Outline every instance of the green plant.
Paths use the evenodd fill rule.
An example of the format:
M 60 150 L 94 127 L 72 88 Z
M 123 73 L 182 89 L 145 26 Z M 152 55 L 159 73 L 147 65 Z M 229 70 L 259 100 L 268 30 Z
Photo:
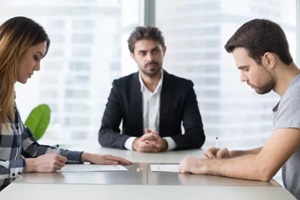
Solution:
M 27 118 L 25 122 L 25 126 L 27 126 L 31 131 L 36 139 L 37 140 L 39 140 L 44 134 L 49 124 L 50 120 L 50 116 L 51 112 L 50 107 L 46 104 L 40 104 L 31 111 Z

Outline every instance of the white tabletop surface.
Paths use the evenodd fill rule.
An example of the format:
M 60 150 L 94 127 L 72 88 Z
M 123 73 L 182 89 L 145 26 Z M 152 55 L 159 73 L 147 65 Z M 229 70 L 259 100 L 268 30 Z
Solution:
M 74 184 L 12 184 L 0 193 L 0 200 L 51 200 L 55 199 L 60 200 L 64 199 L 67 200 L 141 200 L 160 200 L 164 199 L 179 200 L 221 200 L 296 200 L 283 187 L 232 187 L 224 186 L 220 187 L 204 186 L 159 186 L 137 185 L 92 185 L 84 184 L 86 185 Z
M 291 200 L 295 199 L 290 193 L 274 181 L 268 182 L 247 181 L 214 176 L 192 175 L 186 175 L 175 173 L 156 173 L 149 171 L 149 165 L 148 170 L 144 170 L 143 176 L 139 174 L 137 179 L 127 179 L 132 184 L 123 184 L 123 180 L 126 175 L 115 176 L 115 173 L 103 175 L 96 175 L 83 173 L 71 174 L 67 175 L 63 178 L 56 173 L 45 174 L 41 173 L 31 174 L 27 174 L 11 184 L 0 193 L 0 200 L 51 200 L 55 199 L 78 200 L 87 199 L 91 200 L 95 199 L 120 200 L 158 200 L 162 199 L 181 200 L 187 199 L 190 200 L 220 200 L 287 200 Z M 111 154 L 123 157 L 135 163 L 132 167 L 138 167 L 137 165 L 145 163 L 179 163 L 186 155 L 201 156 L 202 150 L 173 151 L 160 153 L 141 153 L 125 150 L 106 148 L 101 148 L 99 145 L 91 146 L 75 146 L 70 149 L 75 150 L 82 150 L 90 152 L 105 154 Z

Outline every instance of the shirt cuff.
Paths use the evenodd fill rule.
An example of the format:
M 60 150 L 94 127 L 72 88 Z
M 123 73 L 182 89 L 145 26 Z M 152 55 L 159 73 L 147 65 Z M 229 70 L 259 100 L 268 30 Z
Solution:
M 10 162 L 10 173 L 9 171 L 10 175 L 9 174 L 10 178 L 16 178 L 20 176 L 24 171 L 25 173 L 25 160 L 23 159 L 17 159 L 19 160 L 14 160 Z
M 129 137 L 125 142 L 124 147 L 128 150 L 133 150 L 132 147 L 132 145 L 133 143 L 136 138 L 137 137 Z
M 168 145 L 168 149 L 166 150 L 170 151 L 176 148 L 177 146 L 174 140 L 170 137 L 165 137 L 162 139 L 165 139 L 167 141 Z
M 12 178 L 16 178 L 20 176 L 20 174 L 21 176 L 24 170 L 24 168 L 14 168 L 10 170 L 10 177 Z

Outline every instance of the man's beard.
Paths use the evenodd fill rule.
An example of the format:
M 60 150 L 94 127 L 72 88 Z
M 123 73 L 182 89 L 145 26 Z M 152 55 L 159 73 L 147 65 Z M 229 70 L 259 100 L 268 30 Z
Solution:
M 160 72 L 162 68 L 159 64 L 158 62 L 150 62 L 152 63 L 148 63 L 144 66 L 145 67 L 140 70 L 145 74 L 150 77 L 155 77 L 159 72 L 160 74 Z M 159 66 L 151 69 L 153 70 L 145 70 L 147 69 L 147 65 L 152 65 L 150 64 L 154 65 Z
M 261 94 L 266 94 L 270 92 L 270 91 L 274 89 L 275 85 L 275 83 L 274 79 L 270 76 L 268 77 L 264 77 L 268 79 L 267 80 L 262 86 L 258 87 L 255 88 L 256 93 Z

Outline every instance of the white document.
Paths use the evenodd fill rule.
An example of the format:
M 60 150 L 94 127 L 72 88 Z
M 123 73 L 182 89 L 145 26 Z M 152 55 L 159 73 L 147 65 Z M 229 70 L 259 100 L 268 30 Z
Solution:
M 165 164 L 161 165 L 151 165 L 151 171 L 156 172 L 154 171 L 161 172 L 177 172 L 178 174 L 179 170 L 179 164 Z
M 84 172 L 107 171 L 128 171 L 128 169 L 121 165 L 104 165 L 86 164 L 67 164 L 59 171 L 64 172 Z

